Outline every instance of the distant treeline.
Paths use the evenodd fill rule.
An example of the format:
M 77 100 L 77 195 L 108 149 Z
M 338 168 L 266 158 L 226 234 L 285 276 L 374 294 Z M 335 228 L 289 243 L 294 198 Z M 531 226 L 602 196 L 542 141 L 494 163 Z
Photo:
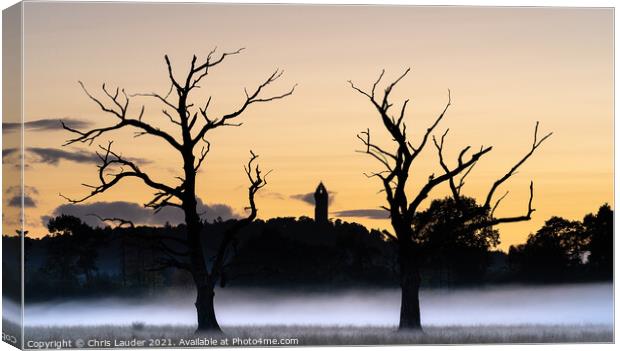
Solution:
M 583 221 L 571 221 L 553 216 L 537 232 L 530 235 L 526 243 L 511 247 L 508 254 L 493 249 L 499 243 L 497 231 L 488 229 L 466 232 L 450 227 L 450 200 L 434 200 L 430 208 L 416 220 L 431 224 L 422 243 L 424 262 L 423 277 L 425 287 L 447 287 L 514 282 L 539 283 L 576 282 L 612 279 L 613 263 L 613 211 L 606 203 L 594 214 L 587 214 Z M 26 267 L 25 278 L 26 298 L 32 300 L 102 295 L 128 295 L 158 293 L 169 287 L 191 288 L 191 276 L 177 266 L 184 260 L 184 225 L 157 227 L 135 226 L 128 222 L 116 227 L 91 228 L 76 217 L 63 215 L 51 219 L 48 224 L 49 235 L 39 239 L 27 237 L 24 244 Z M 397 247 L 391 242 L 391 233 L 368 229 L 361 225 L 338 220 L 321 225 L 306 217 L 258 220 L 244 229 L 228 251 L 221 286 L 247 286 L 289 289 L 305 288 L 328 289 L 366 286 L 385 287 L 398 285 Z M 204 222 L 204 246 L 211 263 L 216 257 L 208 248 L 217 247 L 223 232 L 236 220 Z M 12 264 L 18 261 L 18 236 L 3 236 L 4 245 L 3 260 Z M 8 288 L 18 282 L 15 271 L 3 264 L 4 286 Z
M 510 247 L 508 256 L 512 271 L 516 274 L 516 279 L 542 282 L 549 281 L 607 280 L 613 280 L 613 249 L 614 245 L 613 212 L 609 205 L 605 204 L 599 208 L 598 213 L 586 215 L 582 221 L 572 221 L 559 217 L 552 217 L 534 234 L 530 234 L 525 244 Z

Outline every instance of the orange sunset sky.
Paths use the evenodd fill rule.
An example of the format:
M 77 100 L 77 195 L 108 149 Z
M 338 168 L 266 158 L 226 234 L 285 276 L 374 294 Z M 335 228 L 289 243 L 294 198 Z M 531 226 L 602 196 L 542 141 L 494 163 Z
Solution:
M 92 158 L 96 145 L 61 146 L 71 134 L 41 120 L 66 119 L 87 126 L 105 126 L 117 122 L 87 98 L 76 81 L 81 80 L 91 91 L 101 97 L 100 83 L 123 87 L 129 92 L 167 92 L 169 83 L 163 54 L 168 54 L 177 73 L 187 71 L 193 53 L 202 59 L 216 46 L 220 52 L 247 49 L 214 68 L 193 98 L 199 103 L 212 94 L 211 114 L 215 116 L 235 110 L 245 97 L 243 88 L 252 89 L 278 67 L 286 71 L 280 80 L 268 87 L 266 94 L 279 94 L 298 84 L 295 94 L 283 100 L 251 106 L 241 118 L 242 127 L 218 129 L 208 137 L 213 147 L 198 178 L 198 196 L 218 214 L 216 204 L 227 204 L 233 213 L 243 213 L 247 200 L 244 168 L 250 148 L 260 155 L 261 167 L 274 170 L 257 200 L 260 218 L 313 215 L 313 206 L 299 199 L 322 181 L 333 194 L 329 216 L 378 228 L 389 228 L 389 220 L 346 216 L 341 211 L 377 209 L 386 203 L 378 182 L 361 173 L 381 169 L 374 160 L 354 151 L 362 148 L 355 134 L 369 127 L 377 142 L 387 146 L 391 144 L 371 103 L 348 86 L 349 78 L 362 88 L 369 88 L 383 68 L 391 81 L 409 67 L 413 69 L 392 95 L 395 103 L 412 98 L 407 119 L 408 133 L 416 142 L 445 105 L 449 88 L 452 93 L 452 106 L 434 134 L 440 135 L 450 127 L 446 143 L 447 158 L 454 165 L 462 147 L 494 146 L 468 177 L 463 193 L 482 200 L 494 180 L 502 176 L 531 146 L 535 122 L 540 120 L 540 133 L 555 133 L 496 195 L 511 191 L 495 214 L 502 216 L 519 215 L 526 213 L 530 179 L 535 181 L 534 213 L 532 221 L 499 226 L 503 248 L 522 242 L 553 214 L 577 220 L 606 202 L 613 204 L 613 9 L 362 6 L 209 5 L 199 4 L 25 3 L 24 8 L 24 94 L 25 192 L 31 202 L 25 211 L 25 228 L 37 237 L 46 233 L 42 218 L 57 213 L 66 202 L 58 193 L 79 198 L 89 190 L 80 183 L 97 184 L 96 168 Z M 99 143 L 115 140 L 114 149 L 127 157 L 143 159 L 143 169 L 159 180 L 173 183 L 180 170 L 180 158 L 164 143 L 151 136 L 134 139 L 131 130 L 100 136 Z M 151 199 L 152 191 L 137 181 L 128 181 L 86 203 L 121 201 L 141 204 Z M 434 147 L 430 144 L 413 166 L 410 198 L 432 173 L 441 174 Z M 174 134 L 174 127 L 161 112 L 162 106 L 150 98 L 134 98 L 129 112 L 137 114 L 141 105 L 145 105 L 145 120 Z M 5 183 L 5 231 L 11 232 L 11 191 Z M 430 199 L 448 195 L 447 185 L 432 192 Z M 9 139 L 16 130 L 5 127 L 4 137 Z

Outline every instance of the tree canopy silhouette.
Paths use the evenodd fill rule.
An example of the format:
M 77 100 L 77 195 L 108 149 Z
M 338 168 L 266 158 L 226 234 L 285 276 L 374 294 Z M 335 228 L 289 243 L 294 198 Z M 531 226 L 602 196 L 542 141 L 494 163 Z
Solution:
M 613 273 L 614 261 L 613 257 L 614 239 L 614 214 L 609 204 L 605 204 L 599 208 L 596 214 L 589 214 L 584 217 L 583 223 L 588 241 L 585 249 L 589 252 L 588 259 L 588 263 L 594 271 L 598 273 L 602 278 L 609 279 L 613 279 Z
M 559 217 L 554 216 L 547 220 L 543 226 L 534 234 L 529 235 L 526 243 L 521 245 L 517 248 L 510 251 L 514 262 L 518 251 L 520 256 L 519 259 L 524 274 L 531 279 L 547 280 L 551 277 L 555 280 L 561 280 L 567 270 L 582 263 L 582 255 L 586 241 L 582 223 L 578 221 L 572 221 Z
M 97 248 L 102 238 L 90 227 L 84 223 L 79 218 L 69 215 L 64 214 L 50 219 L 47 226 L 51 237 L 54 238 L 47 247 L 47 255 L 46 260 L 42 269 L 48 273 L 51 278 L 59 282 L 58 286 L 62 286 L 63 290 L 74 289 L 77 284 L 77 277 L 78 273 L 82 274 L 85 280 L 84 284 L 90 284 L 94 274 L 98 269 L 96 263 L 98 256 Z
M 402 292 L 399 329 L 421 329 L 419 301 L 420 275 L 420 265 L 423 253 L 419 241 L 423 228 L 417 225 L 414 220 L 420 206 L 434 188 L 448 181 L 454 201 L 458 204 L 462 201 L 461 194 L 465 179 L 479 159 L 491 151 L 492 147 L 483 147 L 467 156 L 472 146 L 464 147 L 459 153 L 456 166 L 450 167 L 443 154 L 445 140 L 448 130 L 443 133 L 439 139 L 432 134 L 443 119 L 451 104 L 450 90 L 448 93 L 448 101 L 442 111 L 426 129 L 417 143 L 409 137 L 405 118 L 409 99 L 402 103 L 400 109 L 393 113 L 389 110 L 395 105 L 390 100 L 390 95 L 398 84 L 411 70 L 407 69 L 403 74 L 386 86 L 383 97 L 377 96 L 377 88 L 385 74 L 384 70 L 368 91 L 359 88 L 352 81 L 348 82 L 354 90 L 369 100 L 392 140 L 392 148 L 387 148 L 374 142 L 369 129 L 359 134 L 358 138 L 363 144 L 364 148 L 361 152 L 369 155 L 381 165 L 382 170 L 367 174 L 367 177 L 379 179 L 386 197 L 387 206 L 382 206 L 390 215 L 391 224 L 395 232 L 392 238 L 399 247 L 398 254 Z M 537 122 L 531 149 L 512 168 L 492 184 L 480 211 L 460 218 L 469 230 L 490 227 L 497 224 L 530 220 L 533 211 L 532 205 L 534 189 L 532 181 L 530 185 L 530 195 L 526 213 L 518 216 L 497 218 L 492 215 L 507 193 L 494 201 L 494 194 L 500 186 L 516 173 L 518 169 L 551 134 L 539 138 Z M 431 174 L 425 184 L 414 194 L 407 194 L 407 186 L 413 164 L 431 139 L 437 149 L 439 161 L 443 173 L 438 175 Z M 473 218 L 481 216 L 486 216 L 487 220 L 471 222 Z
M 413 220 L 413 225 L 421 230 L 419 234 L 414 240 L 421 247 L 422 257 L 422 264 L 436 271 L 440 280 L 445 278 L 448 283 L 458 280 L 465 280 L 471 283 L 482 279 L 488 265 L 489 252 L 499 244 L 499 232 L 492 227 L 485 226 L 477 227 L 475 223 L 482 223 L 493 220 L 472 197 L 461 197 L 459 204 L 451 196 L 446 198 L 433 200 L 427 209 L 416 213 Z M 470 218 L 467 224 L 461 218 Z
M 465 232 L 458 218 L 463 210 L 478 208 L 472 198 L 464 197 L 464 209 L 457 208 L 452 197 L 433 200 L 428 209 L 418 212 L 415 219 L 426 221 L 431 218 L 420 237 L 422 277 L 425 285 L 438 288 L 512 282 L 543 283 L 601 281 L 612 281 L 613 260 L 606 261 L 592 247 L 609 248 L 613 243 L 613 211 L 606 203 L 595 213 L 586 215 L 582 223 L 556 217 L 553 225 L 544 225 L 533 236 L 546 236 L 511 248 L 509 253 L 492 250 L 498 232 L 493 228 Z M 307 217 L 294 218 L 286 217 L 256 220 L 244 227 L 229 246 L 221 270 L 219 285 L 237 288 L 251 287 L 284 290 L 334 290 L 338 289 L 393 288 L 398 286 L 399 276 L 397 246 L 388 233 L 338 219 L 322 225 Z M 190 273 L 170 267 L 155 270 L 170 254 L 158 243 L 161 237 L 171 238 L 167 245 L 178 251 L 186 250 L 185 246 L 172 240 L 186 238 L 186 224 L 153 227 L 137 224 L 132 226 L 116 221 L 106 221 L 104 227 L 91 227 L 82 223 L 79 218 L 62 215 L 50 219 L 55 230 L 42 237 L 25 237 L 26 301 L 46 301 L 76 297 L 146 296 L 159 293 L 166 289 L 191 290 L 194 285 Z M 211 264 L 215 260 L 217 251 L 227 232 L 236 225 L 237 219 L 201 222 L 206 235 L 205 250 Z M 21 243 L 19 237 L 4 236 L 3 259 L 12 260 L 22 252 L 12 245 Z M 94 261 L 89 272 L 76 263 L 83 252 Z M 565 235 L 576 235 L 580 240 L 559 239 Z M 18 279 L 6 271 L 5 280 Z M 80 228 L 77 236 L 71 228 Z M 554 250 L 564 245 L 564 251 Z M 573 253 L 574 260 L 566 259 Z M 581 228 L 579 234 L 573 228 Z
M 584 217 L 583 221 L 571 220 L 556 216 L 549 218 L 541 228 L 535 233 L 529 235 L 527 241 L 523 244 L 509 247 L 509 259 L 522 280 L 543 281 L 563 281 L 571 278 L 575 280 L 596 278 L 601 279 L 612 279 L 613 274 L 613 212 L 608 204 L 603 204 L 596 214 L 589 214 Z
M 192 100 L 193 94 L 213 69 L 228 58 L 241 53 L 243 49 L 217 55 L 215 50 L 211 51 L 201 63 L 194 54 L 188 72 L 183 75 L 175 74 L 169 56 L 164 56 L 171 87 L 165 95 L 154 92 L 131 94 L 120 88 L 110 89 L 104 83 L 101 88 L 102 97 L 98 97 L 89 91 L 83 83 L 79 82 L 86 95 L 105 112 L 116 120 L 115 124 L 83 131 L 72 128 L 64 123 L 63 127 L 76 135 L 64 144 L 84 143 L 90 145 L 101 136 L 120 129 L 135 129 L 135 138 L 147 135 L 156 137 L 181 158 L 183 167 L 174 184 L 161 182 L 140 168 L 136 162 L 112 150 L 112 142 L 99 146 L 98 156 L 100 160 L 98 171 L 99 185 L 84 185 L 92 190 L 83 197 L 75 199 L 60 195 L 73 203 L 83 202 L 112 188 L 125 179 L 137 179 L 154 191 L 153 198 L 143 205 L 156 211 L 169 206 L 179 208 L 184 212 L 187 236 L 184 240 L 161 237 L 160 246 L 166 250 L 168 257 L 161 262 L 165 266 L 171 266 L 189 271 L 193 278 L 197 293 L 196 303 L 198 326 L 197 331 L 220 330 L 213 307 L 214 287 L 218 279 L 219 269 L 215 264 L 209 271 L 203 248 L 202 225 L 197 209 L 196 186 L 196 177 L 210 150 L 209 132 L 221 127 L 240 126 L 238 119 L 251 105 L 282 99 L 292 94 L 295 87 L 281 94 L 265 96 L 263 91 L 282 76 L 283 71 L 277 69 L 253 90 L 244 89 L 245 97 L 239 108 L 220 116 L 214 116 L 210 111 L 211 97 L 201 102 Z M 176 137 L 144 119 L 145 109 L 143 104 L 135 116 L 130 115 L 130 104 L 138 97 L 153 98 L 163 106 L 162 114 L 179 133 L 181 137 Z M 245 169 L 250 185 L 248 189 L 249 213 L 243 221 L 239 221 L 239 226 L 249 223 L 256 217 L 257 211 L 254 199 L 256 192 L 266 184 L 265 175 L 256 163 L 257 155 L 250 151 L 251 157 Z M 167 245 L 169 241 L 185 244 L 186 250 L 179 251 Z M 221 245 L 217 256 L 223 255 L 227 245 Z M 233 229 L 228 236 L 237 235 Z

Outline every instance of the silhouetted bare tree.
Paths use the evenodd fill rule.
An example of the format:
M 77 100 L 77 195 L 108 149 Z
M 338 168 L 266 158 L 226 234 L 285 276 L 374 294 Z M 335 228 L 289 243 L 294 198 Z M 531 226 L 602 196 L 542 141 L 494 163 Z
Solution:
M 359 88 L 349 80 L 351 87 L 369 100 L 378 113 L 394 144 L 390 150 L 373 142 L 369 129 L 358 135 L 366 149 L 359 151 L 369 155 L 379 162 L 384 169 L 378 172 L 366 174 L 367 178 L 380 178 L 388 205 L 381 207 L 388 211 L 395 235 L 390 238 L 398 244 L 400 275 L 402 292 L 399 329 L 421 329 L 419 301 L 419 291 L 421 280 L 419 268 L 422 252 L 418 239 L 422 229 L 415 225 L 414 217 L 420 205 L 435 187 L 445 182 L 449 182 L 452 195 L 458 203 L 465 178 L 480 158 L 491 151 L 492 147 L 482 147 L 470 156 L 466 156 L 471 147 L 467 146 L 460 151 L 455 168 L 450 168 L 443 157 L 444 141 L 448 131 L 444 133 L 439 140 L 432 134 L 445 115 L 451 104 L 450 90 L 448 93 L 448 101 L 443 110 L 426 130 L 417 144 L 408 138 L 405 120 L 406 110 L 409 100 L 405 100 L 396 114 L 391 114 L 389 110 L 394 104 L 390 101 L 390 95 L 395 87 L 411 70 L 407 69 L 404 73 L 386 87 L 382 98 L 376 95 L 377 88 L 386 72 L 381 73 L 368 92 Z M 532 207 L 533 191 L 533 181 L 530 185 L 530 196 L 526 214 L 521 216 L 498 218 L 493 217 L 493 213 L 507 193 L 492 204 L 494 195 L 499 186 L 511 177 L 516 171 L 551 134 L 551 132 L 538 140 L 538 122 L 534 134 L 534 142 L 529 152 L 521 159 L 504 175 L 492 184 L 482 208 L 489 220 L 472 222 L 471 226 L 478 228 L 489 227 L 497 224 L 529 220 L 534 211 Z M 444 173 L 436 176 L 432 173 L 420 190 L 410 198 L 406 190 L 413 163 L 427 145 L 429 139 L 433 140 L 438 153 L 440 165 Z M 460 218 L 465 224 L 472 218 Z M 477 213 L 470 216 L 478 218 L 482 215 Z
M 125 179 L 136 178 L 155 191 L 154 196 L 145 206 L 157 211 L 169 206 L 179 208 L 184 212 L 187 229 L 187 238 L 181 242 L 187 247 L 187 252 L 174 249 L 164 243 L 168 240 L 180 241 L 175 238 L 162 238 L 159 244 L 170 255 L 164 263 L 190 272 L 197 290 L 196 307 L 197 311 L 198 331 L 220 331 L 213 308 L 215 286 L 220 270 L 217 264 L 209 271 L 201 239 L 202 223 L 197 209 L 196 176 L 210 149 L 210 144 L 207 138 L 208 132 L 221 127 L 242 125 L 236 121 L 250 105 L 282 99 L 292 94 L 295 86 L 281 95 L 262 96 L 266 87 L 280 78 L 283 72 L 278 69 L 252 91 L 245 90 L 245 99 L 238 109 L 218 117 L 213 117 L 209 109 L 211 97 L 201 104 L 191 102 L 190 96 L 212 69 L 230 56 L 239 54 L 243 49 L 216 55 L 215 50 L 211 51 L 201 64 L 194 55 L 188 73 L 180 79 L 174 73 L 169 57 L 165 55 L 168 77 L 171 84 L 170 89 L 165 95 L 154 93 L 127 94 L 124 89 L 109 89 L 102 85 L 103 98 L 96 97 L 79 81 L 86 95 L 103 110 L 117 119 L 117 123 L 109 126 L 83 131 L 76 130 L 63 123 L 63 127 L 77 136 L 64 144 L 85 143 L 90 145 L 100 136 L 119 129 L 136 128 L 135 138 L 145 135 L 153 136 L 178 153 L 182 160 L 183 168 L 176 184 L 166 184 L 156 180 L 144 171 L 132 160 L 112 151 L 112 142 L 100 147 L 101 151 L 97 153 L 101 161 L 98 174 L 100 185 L 85 185 L 93 190 L 87 195 L 78 199 L 65 198 L 73 203 L 80 203 L 106 191 Z M 177 130 L 182 138 L 177 137 L 142 119 L 146 110 L 143 104 L 135 117 L 129 117 L 129 107 L 133 97 L 152 97 L 164 106 L 162 113 Z M 254 194 L 267 183 L 258 166 L 253 164 L 258 156 L 252 153 L 246 169 L 250 182 L 249 192 L 250 214 L 242 220 L 228 233 L 227 238 L 232 237 L 240 227 L 252 221 L 256 216 L 257 211 L 254 201 Z M 223 256 L 230 239 L 226 239 L 219 249 Z M 188 262 L 183 262 L 178 257 L 189 256 Z

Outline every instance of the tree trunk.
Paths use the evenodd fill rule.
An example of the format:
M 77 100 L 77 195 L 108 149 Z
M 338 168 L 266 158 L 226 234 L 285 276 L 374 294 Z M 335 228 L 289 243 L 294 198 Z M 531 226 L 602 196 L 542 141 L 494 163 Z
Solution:
M 211 285 L 197 287 L 197 296 L 195 304 L 196 308 L 198 325 L 196 333 L 209 332 L 213 332 L 220 333 L 221 329 L 216 319 L 214 307 L 214 290 Z
M 399 330 L 404 331 L 408 331 L 415 330 L 422 331 L 419 297 L 419 293 L 421 280 L 419 268 L 419 263 L 417 255 L 414 249 L 408 245 L 402 245 L 399 256 L 400 266 L 401 303 Z
M 185 215 L 185 220 L 187 227 L 187 231 L 188 243 L 191 251 L 190 256 L 191 272 L 196 288 L 196 300 L 195 304 L 198 324 L 196 333 L 220 333 L 221 329 L 216 319 L 214 307 L 214 284 L 208 271 L 201 237 L 202 231 L 202 225 L 197 210 L 197 205 L 195 187 L 194 157 L 191 149 L 184 151 L 185 193 L 185 197 L 182 205 Z M 188 143 L 191 139 L 188 130 L 184 129 L 184 139 Z M 179 111 L 180 116 L 184 115 L 184 111 Z
M 401 266 L 401 304 L 399 330 L 422 330 L 421 321 L 419 297 L 420 279 L 419 269 L 415 267 L 404 269 Z
M 205 265 L 204 256 L 201 243 L 193 246 L 191 255 L 192 273 L 193 278 L 196 288 L 196 300 L 195 304 L 197 315 L 197 319 L 198 325 L 196 333 L 209 332 L 222 332 L 216 318 L 214 307 L 214 285 Z
M 200 224 L 188 225 L 188 233 L 191 250 L 190 257 L 192 273 L 193 278 L 196 288 L 196 300 L 195 304 L 196 308 L 198 325 L 196 333 L 207 332 L 221 332 L 221 329 L 216 319 L 214 308 L 214 285 L 207 269 L 206 263 L 204 256 L 203 246 L 200 239 Z

